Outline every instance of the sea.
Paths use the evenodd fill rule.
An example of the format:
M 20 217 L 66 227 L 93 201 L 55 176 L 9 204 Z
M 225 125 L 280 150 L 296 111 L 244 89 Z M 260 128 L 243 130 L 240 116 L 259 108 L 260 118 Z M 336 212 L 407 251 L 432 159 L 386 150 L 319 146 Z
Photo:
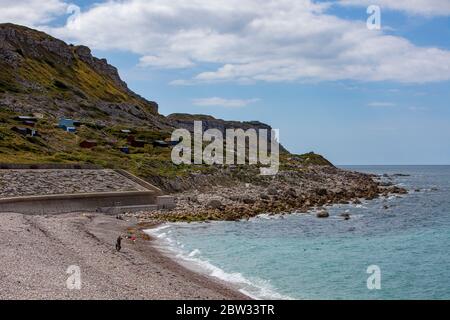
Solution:
M 379 300 L 450 299 L 450 166 L 350 166 L 343 169 L 380 175 L 385 180 L 407 189 L 409 194 L 382 198 L 355 205 L 336 205 L 328 208 L 331 216 L 327 219 L 318 219 L 313 211 L 307 214 L 294 212 L 290 215 L 262 215 L 248 221 L 228 222 L 166 224 L 148 232 L 157 238 L 158 247 L 187 267 L 227 282 L 252 298 L 260 299 Z M 350 214 L 352 219 L 346 220 L 341 217 L 342 212 Z

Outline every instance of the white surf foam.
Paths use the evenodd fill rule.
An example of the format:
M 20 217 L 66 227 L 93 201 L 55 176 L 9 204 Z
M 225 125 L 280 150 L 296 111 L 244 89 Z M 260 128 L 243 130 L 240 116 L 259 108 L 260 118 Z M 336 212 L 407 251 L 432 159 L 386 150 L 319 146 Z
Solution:
M 158 239 L 161 250 L 169 255 L 178 258 L 183 265 L 191 270 L 203 273 L 229 283 L 238 288 L 241 293 L 248 296 L 253 299 L 284 300 L 290 300 L 293 298 L 279 293 L 272 287 L 268 281 L 256 278 L 249 280 L 240 273 L 227 272 L 200 256 L 201 252 L 198 248 L 190 252 L 183 251 L 184 245 L 179 242 L 172 239 L 167 236 L 168 232 L 161 232 L 172 226 L 170 223 L 162 227 L 146 230 L 144 232 Z

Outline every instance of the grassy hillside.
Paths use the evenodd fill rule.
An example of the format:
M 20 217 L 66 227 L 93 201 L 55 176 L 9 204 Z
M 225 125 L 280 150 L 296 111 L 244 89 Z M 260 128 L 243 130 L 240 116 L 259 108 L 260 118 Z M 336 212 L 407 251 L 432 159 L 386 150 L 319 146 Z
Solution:
M 117 125 L 100 128 L 93 123 L 87 123 L 79 127 L 76 134 L 67 132 L 57 127 L 57 118 L 45 118 L 38 121 L 35 128 L 41 136 L 37 137 L 24 136 L 11 130 L 14 126 L 23 127 L 21 123 L 15 120 L 16 113 L 1 111 L 0 116 L 0 162 L 7 163 L 89 163 L 108 168 L 120 168 L 129 170 L 142 176 L 157 176 L 166 177 L 181 176 L 197 172 L 205 172 L 217 170 L 217 167 L 199 166 L 175 166 L 171 160 L 171 149 L 152 146 L 152 141 L 170 138 L 171 132 L 159 130 L 155 131 L 149 130 L 144 127 L 132 127 L 136 139 L 148 141 L 144 148 L 136 148 L 130 147 L 130 154 L 125 154 L 120 151 L 120 147 L 128 146 L 128 134 L 122 133 L 121 129 L 130 129 L 129 127 Z M 282 154 L 282 166 L 286 169 L 290 168 L 292 164 L 317 165 L 329 165 L 328 161 L 318 155 L 310 154 L 300 156 Z M 91 149 L 83 149 L 78 145 L 85 140 L 96 140 L 98 145 Z
M 189 176 L 195 173 L 223 173 L 222 167 L 201 165 L 177 166 L 171 162 L 171 148 L 154 147 L 151 142 L 170 138 L 173 128 L 192 126 L 193 120 L 202 120 L 210 128 L 263 128 L 270 129 L 269 125 L 257 122 L 246 122 L 226 121 L 205 115 L 174 114 L 167 118 L 157 113 L 157 104 L 146 100 L 128 89 L 127 85 L 121 80 L 116 68 L 108 64 L 106 60 L 93 57 L 88 47 L 69 45 L 44 33 L 24 27 L 10 24 L 0 24 L 0 163 L 86 163 L 98 165 L 107 168 L 123 168 L 150 180 Z M 291 155 L 282 148 L 282 170 L 300 170 L 303 165 L 331 165 L 323 157 L 313 154 L 299 156 Z M 16 116 L 38 114 L 40 119 L 35 128 L 40 133 L 38 137 L 24 136 L 11 130 L 14 126 L 23 127 L 23 124 L 14 120 Z M 74 118 L 84 123 L 75 134 L 57 128 L 57 122 L 60 117 Z M 121 153 L 120 148 L 128 145 L 128 134 L 122 133 L 121 129 L 133 129 L 135 139 L 144 140 L 148 143 L 142 148 L 130 148 L 129 154 Z M 83 140 L 96 140 L 97 146 L 91 149 L 84 149 L 79 146 Z M 249 177 L 250 174 L 239 167 L 237 171 Z
M 90 49 L 86 47 L 69 45 L 42 32 L 12 24 L 0 24 L 0 107 L 11 111 L 28 112 L 40 112 L 52 116 L 76 116 L 85 118 L 98 119 L 111 123 L 121 121 L 148 123 L 162 121 L 157 112 L 158 105 L 154 102 L 148 101 L 131 91 L 121 79 L 116 68 L 108 64 L 105 59 L 99 59 L 91 55 Z

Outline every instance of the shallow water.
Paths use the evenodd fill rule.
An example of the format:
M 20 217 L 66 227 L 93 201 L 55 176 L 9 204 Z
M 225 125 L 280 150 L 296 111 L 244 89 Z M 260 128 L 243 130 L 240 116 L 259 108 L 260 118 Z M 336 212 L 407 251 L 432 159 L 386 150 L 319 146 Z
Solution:
M 396 167 L 380 166 L 376 167 L 350 167 L 354 170 L 379 174 L 407 174 L 411 176 L 394 177 L 393 182 L 410 190 L 408 195 L 365 202 L 361 205 L 342 205 L 329 208 L 331 218 L 318 220 L 313 214 L 269 217 L 264 215 L 249 221 L 237 222 L 220 222 L 197 224 L 172 224 L 151 232 L 159 237 L 161 245 L 175 254 L 191 267 L 235 284 L 244 292 L 256 298 L 295 299 L 450 299 L 450 166 L 404 166 Z M 380 266 L 381 272 L 381 290 L 371 290 L 367 289 L 367 268 L 372 265 Z M 351 220 L 346 221 L 338 215 L 346 212 L 352 215 Z

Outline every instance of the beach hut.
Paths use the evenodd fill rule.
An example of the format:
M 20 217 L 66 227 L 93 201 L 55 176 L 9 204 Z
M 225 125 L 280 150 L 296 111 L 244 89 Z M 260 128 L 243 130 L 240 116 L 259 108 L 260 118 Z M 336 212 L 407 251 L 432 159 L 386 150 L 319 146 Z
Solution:
M 75 123 L 77 122 L 72 119 L 62 118 L 59 120 L 58 127 L 60 128 L 66 131 L 67 132 L 74 133 L 76 132 L 76 128 Z
M 118 149 L 120 150 L 120 151 L 125 154 L 130 154 L 130 152 L 129 147 L 122 147 Z
M 15 132 L 25 136 L 28 135 L 28 129 L 26 128 L 17 127 L 14 127 L 10 129 Z
M 168 140 L 166 141 L 169 145 L 170 146 L 174 146 L 178 145 L 181 141 L 182 140 Z
M 23 121 L 22 124 L 30 127 L 35 127 L 36 123 L 32 121 Z
M 30 128 L 16 127 L 12 127 L 11 130 L 24 136 L 27 136 L 36 137 L 40 136 L 38 132 L 38 131 L 35 130 Z
M 144 148 L 146 143 L 144 140 L 132 140 L 134 141 L 130 141 L 132 142 L 130 143 L 132 147 L 139 148 Z
M 161 140 L 156 140 L 153 142 L 153 146 L 156 147 L 161 147 L 166 148 L 170 146 L 169 143 Z
M 129 135 L 127 139 L 129 145 L 136 148 L 141 148 L 145 147 L 146 141 L 142 140 L 137 140 L 133 135 Z
M 32 122 L 34 123 L 38 121 L 38 119 L 34 117 L 28 116 L 18 116 L 14 118 L 17 121 L 26 122 L 24 121 Z
M 88 149 L 90 149 L 96 147 L 98 145 L 97 142 L 98 141 L 90 140 L 85 140 L 83 141 L 79 144 L 81 148 Z

